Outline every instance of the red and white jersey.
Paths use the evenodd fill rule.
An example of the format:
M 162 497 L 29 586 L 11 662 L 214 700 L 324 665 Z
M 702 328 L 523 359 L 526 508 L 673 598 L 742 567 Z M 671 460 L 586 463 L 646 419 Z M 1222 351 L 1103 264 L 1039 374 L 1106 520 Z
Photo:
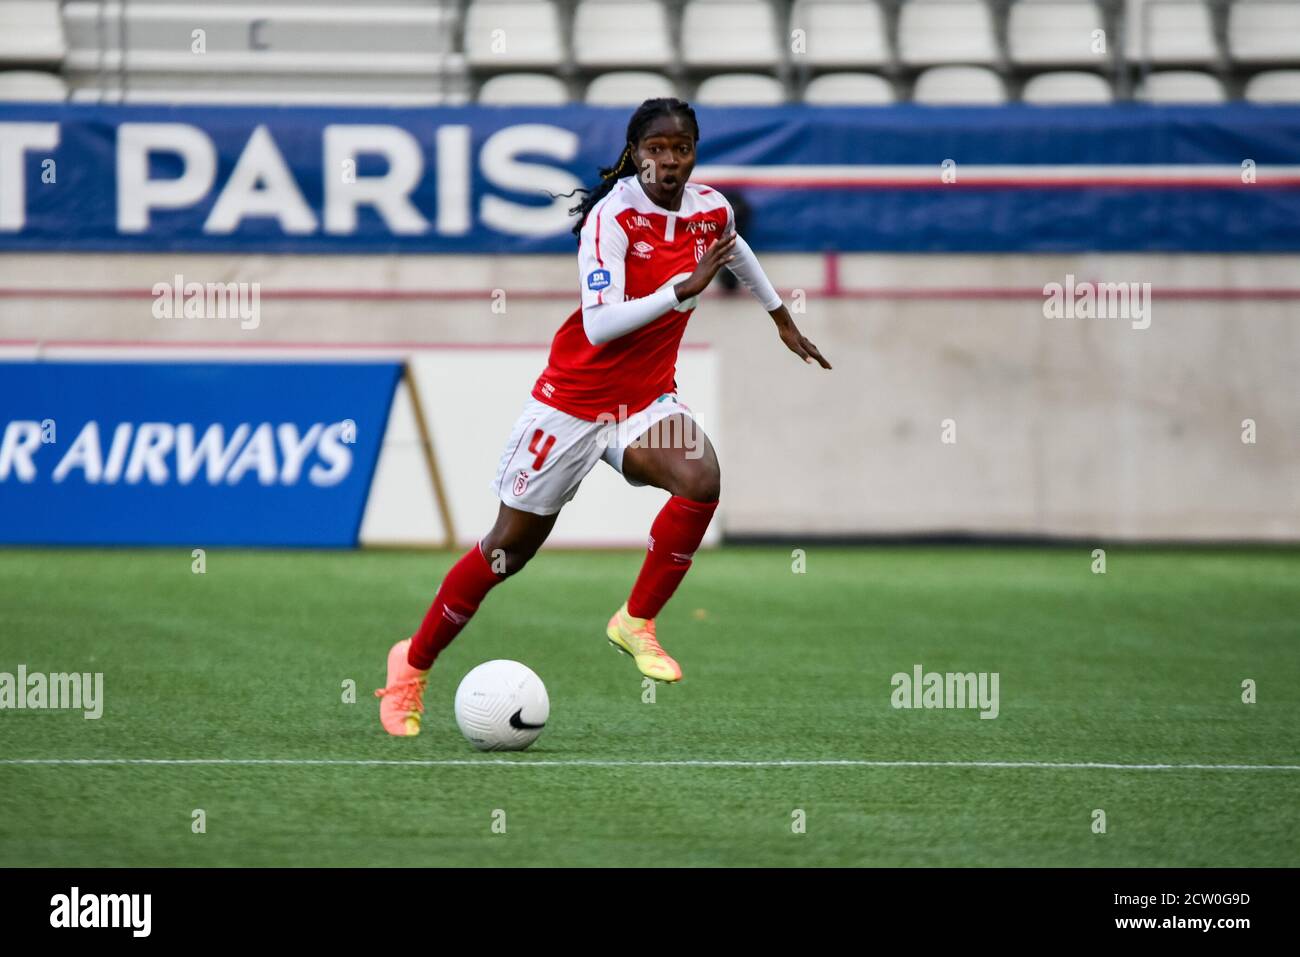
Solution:
M 589 306 L 645 297 L 692 274 L 709 244 L 735 223 L 731 206 L 720 193 L 704 185 L 686 182 L 680 209 L 673 212 L 655 204 L 645 193 L 635 175 L 619 179 L 613 189 L 590 212 L 581 233 L 578 255 L 582 305 Z M 585 334 L 581 306 L 569 316 L 553 338 L 548 365 L 535 384 L 533 397 L 572 416 L 596 422 L 603 414 L 621 417 L 634 413 L 675 388 L 675 366 L 680 342 L 692 311 L 672 309 L 631 333 L 600 345 L 593 345 Z

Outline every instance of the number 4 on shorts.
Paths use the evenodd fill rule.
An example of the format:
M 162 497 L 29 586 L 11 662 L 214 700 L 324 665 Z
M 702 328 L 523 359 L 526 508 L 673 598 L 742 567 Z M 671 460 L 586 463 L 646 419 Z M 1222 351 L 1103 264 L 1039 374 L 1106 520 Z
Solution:
M 536 456 L 532 467 L 534 471 L 540 471 L 556 440 L 554 435 L 547 435 L 540 429 L 536 429 L 528 447 L 528 451 Z

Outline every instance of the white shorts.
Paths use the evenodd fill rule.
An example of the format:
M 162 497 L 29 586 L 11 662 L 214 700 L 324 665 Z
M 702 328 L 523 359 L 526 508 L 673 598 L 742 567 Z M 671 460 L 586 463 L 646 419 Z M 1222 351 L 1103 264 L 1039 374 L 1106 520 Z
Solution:
M 621 473 L 624 450 L 661 419 L 680 414 L 694 422 L 691 410 L 672 393 L 665 393 L 649 405 L 620 422 L 593 422 L 575 417 L 530 397 L 504 449 L 492 486 L 493 491 L 503 503 L 513 508 L 540 515 L 556 514 L 575 495 L 581 482 L 600 459 Z M 703 443 L 703 431 L 697 428 L 688 428 L 696 441 Z M 639 486 L 645 483 L 627 479 L 630 484 Z

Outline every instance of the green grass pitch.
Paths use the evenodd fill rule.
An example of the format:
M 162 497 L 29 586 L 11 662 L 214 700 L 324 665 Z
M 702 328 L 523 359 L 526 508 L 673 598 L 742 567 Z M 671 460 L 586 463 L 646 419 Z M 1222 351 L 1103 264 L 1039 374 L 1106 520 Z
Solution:
M 81 865 L 794 865 L 1300 865 L 1300 770 L 618 764 L 669 761 L 864 761 L 1300 765 L 1300 551 L 1111 549 L 1106 575 L 1093 575 L 1088 550 L 908 547 L 807 549 L 806 574 L 793 574 L 790 548 L 732 547 L 705 553 L 659 622 L 661 640 L 684 666 L 686 680 L 646 701 L 633 663 L 607 646 L 602 628 L 635 577 L 640 554 L 543 552 L 524 573 L 500 587 L 435 667 L 423 734 L 394 740 L 380 731 L 375 698 L 389 644 L 413 630 L 453 554 L 208 551 L 206 574 L 192 574 L 190 551 L 0 550 L 0 672 L 103 671 L 105 710 L 99 721 L 68 711 L 0 711 L 0 866 Z M 450 705 L 457 681 L 476 663 L 499 656 L 520 659 L 542 675 L 553 703 L 550 725 L 531 751 L 502 758 L 475 753 L 457 731 Z M 920 664 L 927 671 L 998 672 L 1000 716 L 982 721 L 974 710 L 895 710 L 890 677 Z M 467 760 L 463 765 L 19 764 L 22 759 Z M 1243 680 L 1257 682 L 1257 703 L 1242 703 Z M 206 833 L 192 834 L 193 810 L 206 812 Z M 1106 833 L 1093 833 L 1094 809 L 1105 811 Z M 346 680 L 356 682 L 356 703 L 343 701 Z

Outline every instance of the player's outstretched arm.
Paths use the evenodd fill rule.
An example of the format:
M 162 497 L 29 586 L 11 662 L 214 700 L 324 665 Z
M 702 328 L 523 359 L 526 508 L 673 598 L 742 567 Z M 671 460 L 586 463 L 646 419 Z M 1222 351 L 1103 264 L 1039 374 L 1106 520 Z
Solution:
M 764 307 L 775 322 L 781 339 L 790 350 L 810 364 L 816 362 L 826 369 L 832 368 L 814 344 L 800 333 L 788 311 L 763 271 L 754 253 L 741 237 L 732 233 L 734 241 L 734 251 L 727 264 L 728 267 Z
M 813 343 L 800 333 L 786 307 L 783 303 L 776 309 L 770 310 L 769 314 L 776 324 L 781 341 L 793 352 L 806 362 L 811 364 L 815 362 L 828 370 L 833 368 Z

